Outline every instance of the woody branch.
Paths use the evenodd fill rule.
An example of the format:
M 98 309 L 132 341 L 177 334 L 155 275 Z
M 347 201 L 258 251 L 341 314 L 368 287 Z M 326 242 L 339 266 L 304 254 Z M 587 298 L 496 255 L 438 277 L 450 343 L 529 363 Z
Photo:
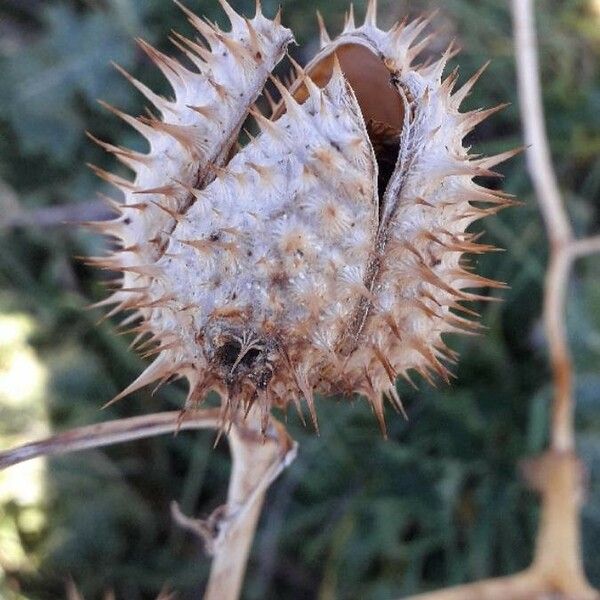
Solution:
M 544 284 L 543 321 L 547 339 L 554 391 L 551 423 L 550 448 L 546 453 L 524 464 L 524 473 L 530 484 L 541 493 L 542 501 L 541 519 L 533 564 L 529 569 L 511 577 L 497 578 L 417 596 L 413 600 L 535 599 L 553 593 L 565 598 L 579 600 L 596 599 L 600 596 L 588 583 L 583 570 L 580 538 L 581 466 L 575 454 L 573 366 L 568 344 L 565 317 L 566 295 L 574 259 L 600 251 L 600 236 L 576 240 L 561 196 L 553 167 L 545 128 L 533 8 L 533 0 L 512 0 L 512 4 L 519 99 L 525 142 L 528 169 L 545 225 L 549 244 L 549 261 Z
M 260 417 L 252 409 L 245 419 L 236 419 L 226 432 L 233 462 L 226 505 L 218 509 L 205 521 L 184 516 L 177 505 L 173 505 L 173 516 L 177 523 L 203 538 L 207 551 L 214 557 L 205 600 L 236 600 L 239 595 L 250 549 L 266 491 L 271 483 L 295 457 L 297 445 L 291 439 L 282 425 L 272 418 L 263 434 Z M 23 445 L 0 453 L 0 470 L 42 456 L 50 456 L 106 446 L 185 430 L 218 429 L 223 425 L 220 409 L 173 411 L 123 419 L 72 429 L 43 440 Z

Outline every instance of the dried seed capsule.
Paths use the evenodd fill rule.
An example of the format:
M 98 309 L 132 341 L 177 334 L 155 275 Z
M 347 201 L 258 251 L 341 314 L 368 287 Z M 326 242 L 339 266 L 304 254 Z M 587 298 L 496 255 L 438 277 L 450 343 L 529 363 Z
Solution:
M 174 100 L 161 99 L 136 80 L 131 81 L 159 110 L 163 118 L 134 118 L 115 112 L 149 139 L 150 151 L 144 156 L 103 144 L 136 171 L 134 183 L 110 177 L 126 196 L 119 218 L 106 224 L 105 231 L 122 241 L 123 251 L 103 261 L 105 267 L 123 271 L 123 287 L 104 303 L 135 311 L 133 319 L 141 319 L 140 336 L 149 335 L 157 357 L 147 370 L 117 398 L 153 382 L 184 375 L 190 383 L 188 402 L 199 402 L 211 388 L 222 394 L 225 418 L 257 401 L 265 416 L 272 407 L 305 398 L 316 425 L 313 393 L 363 394 L 368 398 L 383 428 L 383 396 L 402 409 L 395 387 L 396 378 L 415 370 L 429 380 L 433 373 L 448 378 L 446 363 L 456 358 L 441 339 L 446 332 L 471 331 L 478 326 L 461 314 L 461 302 L 479 298 L 468 289 L 497 285 L 466 270 L 460 260 L 463 253 L 488 251 L 466 227 L 491 211 L 474 206 L 471 202 L 490 202 L 497 208 L 511 203 L 507 195 L 475 185 L 472 177 L 491 174 L 490 168 L 513 154 L 474 160 L 463 146 L 463 136 L 496 109 L 461 114 L 458 109 L 480 72 L 454 93 L 456 74 L 441 78 L 452 47 L 436 62 L 423 67 L 415 62 L 430 38 L 421 38 L 428 20 L 400 23 L 387 32 L 376 27 L 374 2 L 370 3 L 365 23 L 357 28 L 351 14 L 341 35 L 332 41 L 322 28 L 322 49 L 288 88 L 275 81 L 282 100 L 269 119 L 252 107 L 292 38 L 290 30 L 258 13 L 253 20 L 244 20 L 225 4 L 233 29 L 226 34 L 184 9 L 207 43 L 207 48 L 178 35 L 176 42 L 198 69 L 194 72 L 142 42 L 141 46 L 164 73 L 176 94 Z M 244 147 L 236 148 L 242 123 L 251 112 L 262 132 Z

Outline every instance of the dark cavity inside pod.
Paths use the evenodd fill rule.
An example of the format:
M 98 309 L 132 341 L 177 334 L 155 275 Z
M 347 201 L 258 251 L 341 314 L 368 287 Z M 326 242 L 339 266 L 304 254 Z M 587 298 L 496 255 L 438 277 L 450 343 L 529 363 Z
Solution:
M 305 69 L 306 73 L 319 87 L 324 88 L 331 79 L 336 56 L 345 77 L 357 98 L 378 165 L 378 193 L 381 200 L 394 170 L 398 157 L 401 133 L 405 111 L 403 101 L 396 88 L 391 81 L 393 74 L 387 67 L 383 59 L 365 45 L 357 43 L 343 43 L 332 47 L 325 48 Z M 292 87 L 291 91 L 298 102 L 304 102 L 308 96 L 308 90 L 300 78 Z M 283 113 L 285 109 L 281 107 L 276 117 Z

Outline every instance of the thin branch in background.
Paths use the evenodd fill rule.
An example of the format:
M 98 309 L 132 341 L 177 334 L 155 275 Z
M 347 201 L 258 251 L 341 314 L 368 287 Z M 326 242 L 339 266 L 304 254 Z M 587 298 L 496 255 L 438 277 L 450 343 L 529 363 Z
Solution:
M 33 209 L 19 209 L 6 212 L 0 220 L 0 231 L 23 227 L 34 227 L 47 229 L 58 227 L 62 227 L 89 221 L 101 221 L 109 219 L 114 213 L 110 209 L 105 202 L 98 200 Z M 6 198 L 0 198 L 0 206 L 4 207 Z
M 0 453 L 0 470 L 40 456 L 52 456 L 125 442 L 183 430 L 206 429 L 215 429 L 219 427 L 219 410 L 210 410 L 178 411 L 173 411 L 116 420 L 69 430 L 46 439 L 20 446 Z
M 173 517 L 178 524 L 200 536 L 213 558 L 205 600 L 232 600 L 239 597 L 249 553 L 267 489 L 285 468 L 296 458 L 297 445 L 289 436 L 284 426 L 272 418 L 264 433 L 262 418 L 256 409 L 251 409 L 247 415 L 238 415 L 226 433 L 229 442 L 233 464 L 226 505 L 218 508 L 207 521 L 191 519 L 183 515 L 176 505 L 173 510 Z M 223 424 L 220 409 L 166 412 L 112 421 L 70 430 L 40 441 L 28 444 L 0 453 L 0 470 L 40 456 L 51 456 L 125 442 L 183 430 L 202 429 L 219 429 Z M 73 586 L 71 593 L 77 593 Z
M 583 257 L 600 252 L 600 235 L 590 237 L 580 240 L 574 240 L 570 245 L 569 249 L 571 252 L 573 258 L 578 258 Z
M 512 0 L 513 22 L 519 99 L 525 144 L 529 147 L 526 155 L 529 172 L 536 193 L 551 245 L 567 243 L 572 239 L 572 228 L 564 208 L 552 162 L 545 126 L 542 92 L 533 7 L 531 0 Z
M 526 154 L 529 172 L 544 220 L 550 245 L 550 259 L 546 278 L 544 308 L 544 322 L 552 365 L 555 388 L 555 399 L 553 407 L 552 446 L 555 450 L 572 451 L 574 447 L 572 384 L 572 366 L 568 346 L 564 315 L 567 285 L 571 266 L 571 257 L 567 249 L 573 239 L 572 228 L 560 193 L 552 164 L 545 126 L 533 8 L 531 0 L 513 0 L 512 4 L 518 81 L 518 90 L 524 136 L 528 149 Z
M 572 228 L 560 193 L 551 160 L 545 127 L 532 0 L 512 0 L 519 98 L 525 141 L 528 146 L 526 154 L 529 172 L 545 224 L 550 248 L 550 256 L 545 278 L 544 297 L 544 325 L 548 343 L 554 388 L 550 449 L 541 456 L 525 462 L 524 473 L 528 483 L 542 495 L 542 508 L 534 561 L 530 568 L 514 576 L 492 579 L 422 595 L 414 596 L 412 600 L 524 600 L 550 597 L 577 600 L 600 599 L 600 594 L 589 585 L 584 572 L 581 554 L 580 515 L 583 468 L 575 453 L 573 378 L 573 367 L 567 340 L 565 306 L 569 279 L 574 259 L 600 251 L 600 236 L 574 241 Z
M 28 227 L 48 229 L 58 227 L 70 226 L 86 222 L 104 221 L 114 216 L 114 212 L 106 200 L 98 199 L 85 202 L 71 203 L 54 206 L 48 206 L 32 209 L 25 209 L 16 191 L 4 180 L 0 179 L 0 232 L 21 227 Z

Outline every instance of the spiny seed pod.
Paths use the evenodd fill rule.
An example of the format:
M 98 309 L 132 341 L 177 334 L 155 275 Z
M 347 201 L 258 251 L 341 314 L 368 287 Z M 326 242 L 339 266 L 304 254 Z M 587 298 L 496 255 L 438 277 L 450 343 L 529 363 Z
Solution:
M 147 138 L 150 148 L 146 155 L 98 142 L 135 172 L 134 182 L 95 169 L 124 193 L 124 202 L 113 204 L 120 215 L 100 228 L 118 240 L 120 249 L 107 258 L 92 259 L 97 265 L 123 273 L 122 286 L 100 305 L 114 305 L 111 315 L 123 310 L 135 311 L 124 322 L 136 323 L 137 341 L 156 355 L 154 362 L 116 400 L 148 384 L 183 376 L 189 381 L 188 406 L 200 402 L 211 389 L 221 393 L 224 422 L 256 402 L 266 423 L 270 408 L 305 399 L 315 424 L 314 394 L 365 395 L 384 429 L 384 397 L 403 410 L 394 384 L 414 370 L 428 380 L 435 374 L 448 378 L 446 363 L 456 358 L 442 340 L 448 332 L 469 332 L 477 328 L 462 302 L 479 299 L 473 288 L 500 285 L 475 274 L 463 264 L 463 254 L 487 252 L 491 247 L 476 243 L 477 235 L 465 231 L 473 222 L 511 203 L 509 195 L 480 187 L 472 178 L 494 174 L 489 169 L 515 153 L 509 152 L 489 158 L 471 158 L 463 144 L 464 135 L 501 107 L 464 113 L 458 109 L 482 71 L 454 92 L 457 73 L 441 78 L 453 47 L 431 64 L 417 62 L 432 37 L 421 37 L 429 19 L 398 23 L 387 32 L 376 27 L 376 0 L 370 0 L 364 25 L 356 28 L 352 11 L 340 36 L 332 41 L 321 22 L 321 50 L 304 70 L 295 64 L 296 79 L 288 88 L 274 79 L 281 101 L 267 118 L 254 105 L 294 36 L 279 19 L 267 20 L 259 8 L 253 20 L 243 18 L 222 0 L 232 31 L 224 32 L 181 7 L 206 43 L 176 35 L 172 40 L 194 66 L 192 70 L 141 41 L 140 46 L 161 70 L 175 92 L 172 100 L 161 97 L 127 74 L 123 73 L 161 114 L 136 118 L 110 109 Z M 255 118 L 261 133 L 241 148 L 237 142 L 249 112 Z

